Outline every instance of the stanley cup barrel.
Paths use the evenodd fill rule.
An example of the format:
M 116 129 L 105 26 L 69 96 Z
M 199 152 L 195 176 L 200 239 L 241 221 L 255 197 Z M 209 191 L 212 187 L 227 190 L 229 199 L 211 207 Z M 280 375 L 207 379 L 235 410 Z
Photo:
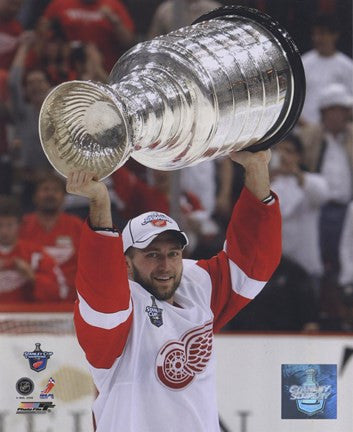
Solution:
M 270 17 L 256 10 L 238 6 L 223 7 L 201 17 L 192 25 L 137 45 L 120 58 L 111 72 L 108 84 L 86 81 L 72 81 L 59 85 L 47 97 L 42 107 L 39 126 L 42 146 L 50 162 L 64 176 L 74 169 L 88 170 L 101 179 L 109 175 L 132 157 L 143 165 L 160 170 L 173 170 L 193 165 L 210 158 L 216 158 L 241 150 L 257 151 L 267 148 L 284 138 L 296 123 L 302 108 L 305 92 L 305 78 L 298 50 L 285 30 Z

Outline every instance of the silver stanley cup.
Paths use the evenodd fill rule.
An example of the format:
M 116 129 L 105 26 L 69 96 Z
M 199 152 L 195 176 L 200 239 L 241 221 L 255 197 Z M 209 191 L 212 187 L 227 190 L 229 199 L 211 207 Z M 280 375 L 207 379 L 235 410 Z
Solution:
M 73 169 L 89 170 L 102 179 L 124 164 L 130 156 L 145 166 L 162 170 L 173 170 L 193 165 L 207 159 L 221 157 L 231 152 L 245 149 L 255 151 L 267 148 L 285 137 L 294 125 L 300 114 L 304 100 L 305 80 L 300 56 L 295 45 L 285 30 L 270 17 L 255 10 L 237 6 L 219 8 L 202 16 L 192 25 L 137 45 L 120 58 L 111 72 L 108 85 L 89 81 L 70 81 L 57 86 L 46 98 L 40 114 L 40 135 L 43 148 L 50 162 L 64 177 Z

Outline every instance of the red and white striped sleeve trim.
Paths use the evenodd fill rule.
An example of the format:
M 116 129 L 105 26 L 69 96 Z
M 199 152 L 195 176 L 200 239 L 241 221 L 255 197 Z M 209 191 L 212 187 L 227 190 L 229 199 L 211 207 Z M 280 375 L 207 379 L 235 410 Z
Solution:
M 261 291 L 265 285 L 267 281 L 259 281 L 251 278 L 246 275 L 245 272 L 241 270 L 239 266 L 232 261 L 228 259 L 229 267 L 230 268 L 231 284 L 232 290 L 237 294 L 243 297 L 250 299 L 254 299 Z
M 130 330 L 134 314 L 130 313 L 127 319 L 111 329 L 107 329 L 88 324 L 82 316 L 79 310 L 78 302 L 76 302 L 74 319 L 78 340 L 86 355 L 86 357 L 91 366 L 98 369 L 109 369 L 121 355 L 124 349 Z M 113 323 L 115 324 L 120 320 L 118 317 L 118 320 Z M 101 320 L 98 324 L 102 325 Z M 113 322 L 110 323 L 112 326 Z
M 108 330 L 112 329 L 127 321 L 133 310 L 132 305 L 132 301 L 130 297 L 129 305 L 127 309 L 116 312 L 110 313 L 103 313 L 95 310 L 89 306 L 89 305 L 79 293 L 77 293 L 79 301 L 78 305 L 80 314 L 83 320 L 88 324 L 92 326 L 97 327 Z

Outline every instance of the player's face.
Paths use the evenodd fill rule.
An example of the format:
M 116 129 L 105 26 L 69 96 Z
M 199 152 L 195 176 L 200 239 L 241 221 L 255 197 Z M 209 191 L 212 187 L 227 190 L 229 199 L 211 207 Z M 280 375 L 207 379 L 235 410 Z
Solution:
M 0 216 L 0 246 L 12 246 L 16 243 L 18 235 L 19 229 L 19 221 L 17 217 L 13 216 Z
M 183 266 L 182 261 L 182 248 L 180 242 L 172 235 L 168 233 L 163 233 L 146 248 L 141 250 L 135 249 L 132 257 L 127 257 L 127 263 L 130 276 L 133 280 L 141 285 L 154 296 L 160 300 L 165 300 L 172 304 L 174 294 L 179 285 L 181 279 Z

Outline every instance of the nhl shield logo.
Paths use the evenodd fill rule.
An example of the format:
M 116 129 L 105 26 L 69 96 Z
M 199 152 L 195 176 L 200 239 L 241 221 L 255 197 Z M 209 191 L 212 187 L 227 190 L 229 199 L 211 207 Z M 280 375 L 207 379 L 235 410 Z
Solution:
M 24 357 L 29 360 L 29 364 L 31 369 L 34 371 L 39 372 L 45 369 L 46 368 L 48 359 L 53 355 L 53 352 L 42 351 L 40 347 L 41 345 L 40 343 L 36 343 L 35 346 L 35 350 L 32 352 L 27 352 L 27 351 L 23 353 Z
M 163 321 L 162 314 L 163 309 L 159 308 L 158 307 L 156 303 L 155 298 L 154 296 L 151 296 L 152 301 L 152 305 L 146 307 L 145 311 L 150 319 L 151 323 L 157 327 L 159 327 L 163 325 Z

